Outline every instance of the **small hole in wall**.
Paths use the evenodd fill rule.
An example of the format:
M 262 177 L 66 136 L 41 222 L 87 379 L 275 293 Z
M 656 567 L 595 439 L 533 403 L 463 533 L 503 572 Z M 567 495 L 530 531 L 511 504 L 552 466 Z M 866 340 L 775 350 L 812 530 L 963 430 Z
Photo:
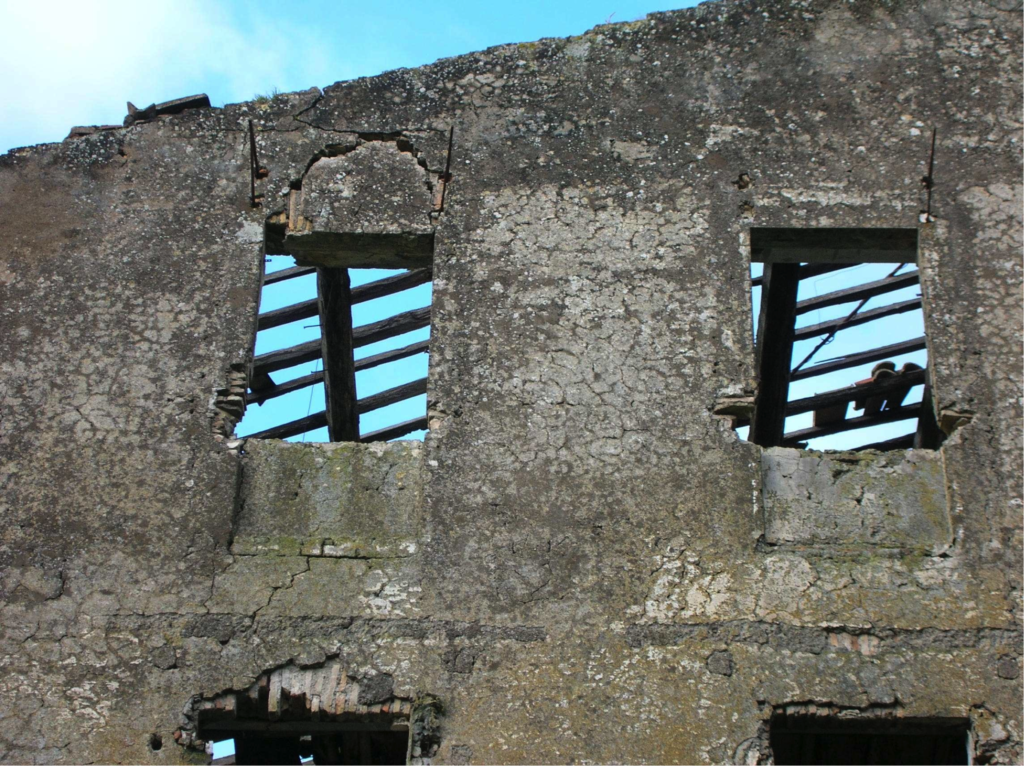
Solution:
M 153 751 L 158 751 L 162 749 L 162 737 L 156 733 L 152 733 L 149 738 L 149 748 Z

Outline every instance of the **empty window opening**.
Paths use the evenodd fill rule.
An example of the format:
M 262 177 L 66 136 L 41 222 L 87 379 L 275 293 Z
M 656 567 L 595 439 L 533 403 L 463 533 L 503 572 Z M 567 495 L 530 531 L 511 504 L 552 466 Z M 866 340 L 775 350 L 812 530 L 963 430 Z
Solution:
M 737 421 L 743 437 L 763 446 L 781 446 L 828 450 L 938 448 L 943 436 L 934 419 L 927 373 L 927 351 L 917 264 L 917 232 L 913 229 L 751 229 L 751 266 L 758 388 L 754 417 L 749 421 Z
M 264 724 L 258 729 L 229 732 L 217 731 L 213 736 L 223 738 L 212 743 L 212 764 L 406 764 L 409 745 L 408 726 L 394 726 L 386 722 L 371 722 L 363 721 L 346 723 Z
M 776 714 L 770 719 L 769 740 L 775 763 L 781 766 L 785 764 L 969 764 L 969 723 L 966 719 L 922 718 L 845 718 L 826 716 Z
M 298 267 L 289 255 L 266 257 L 255 350 L 245 415 L 237 430 L 239 436 L 297 441 L 382 441 L 423 438 L 427 425 L 426 400 L 431 304 L 431 268 L 398 270 Z

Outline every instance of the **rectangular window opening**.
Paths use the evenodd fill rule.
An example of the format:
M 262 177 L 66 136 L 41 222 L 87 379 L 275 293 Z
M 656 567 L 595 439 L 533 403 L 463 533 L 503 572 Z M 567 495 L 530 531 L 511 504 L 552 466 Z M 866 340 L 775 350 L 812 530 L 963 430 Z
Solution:
M 426 404 L 432 289 L 432 268 L 404 269 L 299 267 L 290 256 L 267 256 L 261 296 L 255 350 L 248 391 L 246 412 L 236 432 L 241 437 L 310 442 L 347 441 L 371 442 L 423 438 L 427 427 Z
M 780 229 L 756 228 L 751 230 L 751 268 L 758 388 L 753 418 L 735 422 L 741 436 L 764 447 L 781 446 L 820 450 L 894 450 L 938 447 L 944 437 L 934 419 L 927 368 L 927 351 L 917 263 L 917 231 L 913 229 Z
M 827 716 L 775 714 L 769 722 L 769 739 L 774 762 L 780 766 L 792 764 L 969 764 L 969 721 L 965 719 L 864 717 L 846 718 Z

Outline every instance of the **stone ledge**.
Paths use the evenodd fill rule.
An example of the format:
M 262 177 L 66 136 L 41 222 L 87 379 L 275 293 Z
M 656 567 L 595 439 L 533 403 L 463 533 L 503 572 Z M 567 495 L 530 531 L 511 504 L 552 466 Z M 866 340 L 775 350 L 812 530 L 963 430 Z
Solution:
M 761 461 L 762 495 L 765 518 L 765 542 L 769 545 L 844 549 L 885 548 L 939 554 L 952 545 L 952 529 L 947 505 L 944 470 L 940 453 L 926 450 L 916 450 L 882 453 L 872 451 L 827 453 L 772 447 L 763 451 Z
M 232 552 L 241 555 L 297 555 L 348 558 L 402 558 L 413 554 L 417 548 L 422 504 L 422 442 L 368 443 L 323 443 L 309 444 L 250 439 L 245 442 L 239 508 L 235 524 Z

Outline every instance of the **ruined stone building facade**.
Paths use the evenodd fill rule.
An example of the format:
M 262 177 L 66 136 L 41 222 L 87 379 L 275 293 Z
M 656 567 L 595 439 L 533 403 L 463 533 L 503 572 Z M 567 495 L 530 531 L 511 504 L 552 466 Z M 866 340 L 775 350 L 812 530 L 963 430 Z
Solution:
M 797 762 L 780 747 L 827 759 L 835 741 L 916 742 L 944 762 L 1021 762 L 1021 11 L 1013 0 L 725 0 L 563 39 L 505 46 L 415 69 L 224 107 L 137 110 L 122 128 L 76 129 L 65 142 L 15 150 L 0 159 L 0 637 L 0 761 L 206 763 L 205 742 L 232 736 L 251 754 L 344 740 L 375 747 L 393 734 L 412 763 L 614 762 L 709 763 Z M 929 412 L 943 434 L 929 447 L 822 453 L 740 439 L 733 427 L 766 408 L 751 316 L 750 260 L 814 263 L 817 256 L 881 261 L 897 239 L 917 262 L 928 348 Z M 303 443 L 233 436 L 251 378 L 264 255 L 284 253 L 327 274 L 349 265 L 432 269 L 428 433 L 423 441 L 359 442 Z M 370 748 L 347 759 L 387 759 Z

